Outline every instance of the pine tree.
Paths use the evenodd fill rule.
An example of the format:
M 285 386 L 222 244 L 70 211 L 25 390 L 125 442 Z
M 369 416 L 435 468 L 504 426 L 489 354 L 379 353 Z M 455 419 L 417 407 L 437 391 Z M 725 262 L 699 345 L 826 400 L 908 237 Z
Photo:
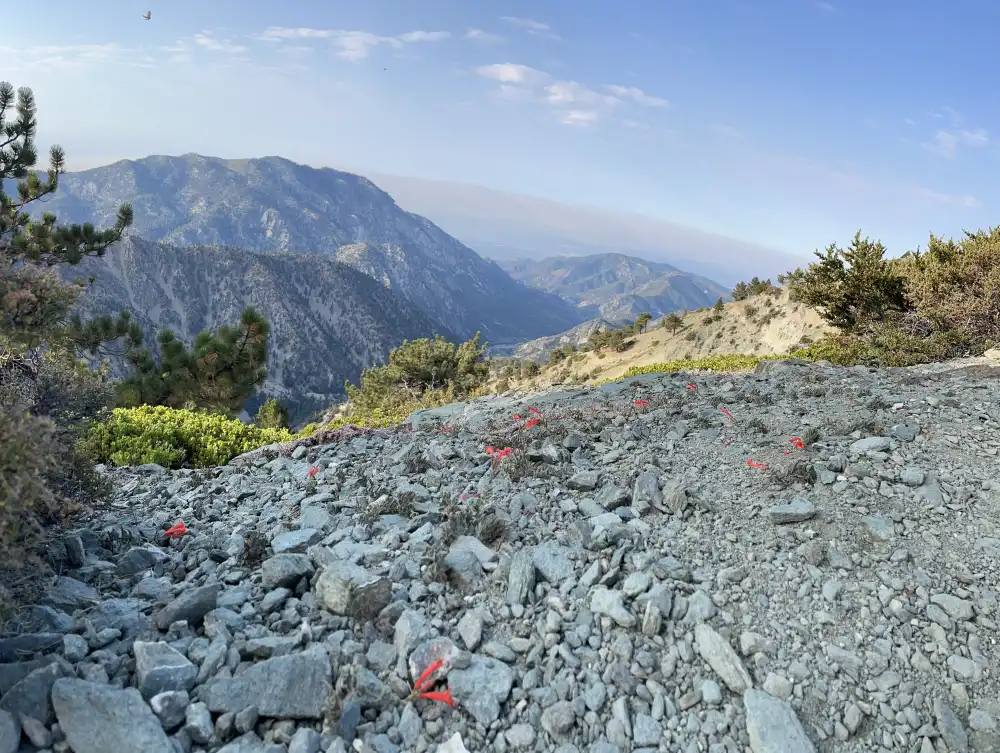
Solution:
M 36 135 L 37 125 L 35 100 L 31 89 L 23 87 L 16 91 L 8 81 L 0 84 L 0 245 L 0 350 L 6 351 L 26 347 L 91 344 L 97 348 L 99 331 L 113 329 L 123 336 L 136 335 L 137 329 L 122 321 L 113 324 L 108 318 L 88 327 L 71 316 L 71 310 L 82 290 L 82 285 L 63 283 L 51 267 L 78 264 L 84 256 L 102 256 L 109 246 L 118 241 L 134 220 L 130 204 L 121 204 L 114 227 L 99 231 L 91 224 L 58 224 L 55 214 L 46 211 L 39 219 L 31 219 L 30 206 L 57 190 L 59 175 L 65 172 L 65 154 L 58 145 L 50 149 L 50 164 L 44 180 L 34 168 L 37 162 Z M 17 197 L 8 196 L 3 184 L 10 179 L 17 180 Z
M 134 373 L 119 385 L 120 402 L 125 405 L 149 404 L 183 408 L 190 403 L 199 408 L 233 414 L 238 413 L 253 390 L 266 379 L 267 342 L 270 327 L 257 311 L 249 306 L 243 313 L 238 326 L 224 325 L 214 334 L 206 329 L 197 335 L 190 349 L 169 329 L 160 330 L 157 337 L 160 353 L 159 362 L 148 349 L 129 353 L 129 359 L 134 367 Z
M 663 327 L 670 329 L 671 334 L 675 333 L 677 329 L 683 325 L 683 318 L 676 312 L 672 312 L 663 318 Z
M 652 318 L 651 314 L 647 312 L 643 312 L 639 314 L 634 323 L 635 331 L 641 334 Z

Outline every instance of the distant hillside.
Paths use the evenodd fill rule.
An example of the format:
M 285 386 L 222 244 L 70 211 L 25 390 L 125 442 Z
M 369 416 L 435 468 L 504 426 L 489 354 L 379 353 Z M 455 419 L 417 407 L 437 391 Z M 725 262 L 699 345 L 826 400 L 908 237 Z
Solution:
M 390 349 L 407 339 L 429 336 L 437 332 L 457 338 L 404 298 L 354 268 L 321 255 L 280 253 L 262 254 L 224 246 L 174 246 L 130 238 L 112 247 L 104 258 L 87 258 L 78 266 L 64 269 L 67 279 L 95 275 L 96 281 L 80 299 L 84 315 L 113 314 L 126 308 L 142 326 L 149 345 L 155 344 L 155 330 L 166 326 L 187 341 L 204 328 L 237 323 L 244 306 L 257 307 L 270 324 L 268 378 L 262 392 L 278 397 L 290 407 L 293 420 L 301 421 L 343 398 L 344 380 L 356 381 L 362 369 L 384 360 Z
M 390 196 L 364 177 L 331 169 L 316 169 L 276 157 L 230 160 L 190 154 L 179 156 L 152 156 L 61 176 L 58 194 L 46 201 L 43 210 L 55 212 L 61 221 L 110 225 L 121 201 L 131 201 L 135 211 L 135 235 L 180 246 L 199 244 L 227 246 L 262 252 L 309 252 L 339 259 L 385 283 L 428 315 L 438 327 L 467 338 L 479 330 L 490 343 L 515 343 L 567 330 L 589 317 L 559 297 L 515 282 L 499 266 L 481 257 L 423 217 L 403 211 Z
M 630 337 L 634 342 L 628 350 L 619 353 L 607 348 L 602 353 L 580 352 L 563 361 L 544 367 L 537 377 L 513 386 L 521 390 L 531 384 L 542 387 L 567 383 L 578 384 L 593 384 L 604 379 L 621 377 L 632 367 L 719 355 L 737 354 L 762 355 L 787 353 L 799 345 L 817 341 L 835 331 L 824 322 L 817 311 L 802 304 L 790 302 L 787 288 L 780 288 L 775 296 L 764 294 L 744 300 L 726 303 L 720 315 L 711 310 L 693 311 L 683 318 L 682 325 L 673 333 L 654 319 L 645 333 Z M 515 352 L 515 358 L 539 358 L 536 343 L 527 343 Z
M 643 311 L 659 317 L 671 312 L 712 305 L 721 297 L 728 301 L 730 291 L 709 279 L 686 273 L 668 264 L 651 262 L 634 257 L 610 253 L 587 256 L 561 256 L 535 260 L 502 261 L 498 262 L 513 278 L 533 287 L 555 294 L 574 303 L 591 318 L 598 318 L 618 324 L 630 323 Z

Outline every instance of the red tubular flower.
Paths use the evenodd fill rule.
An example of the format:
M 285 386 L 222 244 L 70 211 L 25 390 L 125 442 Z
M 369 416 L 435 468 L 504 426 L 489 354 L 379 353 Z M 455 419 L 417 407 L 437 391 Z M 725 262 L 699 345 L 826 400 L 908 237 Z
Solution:
M 419 698 L 424 699 L 437 701 L 445 703 L 450 706 L 454 707 L 454 701 L 451 695 L 450 686 L 442 692 L 434 691 L 420 693 Z
M 438 659 L 431 663 L 423 672 L 413 686 L 415 691 L 419 692 L 423 692 L 424 687 L 429 684 L 432 674 L 443 665 L 443 659 Z
M 514 420 L 519 421 L 523 420 L 522 419 L 522 417 L 518 414 L 514 414 L 513 416 Z
M 766 470 L 768 465 L 759 463 L 751 459 L 747 459 L 747 465 L 751 467 Z
M 538 409 L 532 406 L 529 406 L 528 409 L 530 411 L 537 415 L 539 418 L 542 415 Z
M 313 466 L 308 469 L 307 474 L 307 478 L 313 478 L 317 474 L 319 470 L 318 466 Z
M 793 445 L 794 448 L 799 449 L 804 449 L 804 443 L 802 439 L 798 437 L 792 437 L 788 442 Z
M 729 410 L 725 406 L 720 406 L 720 411 L 730 419 L 734 424 L 736 421 L 735 419 Z
M 178 521 L 178 523 L 165 531 L 164 535 L 169 538 L 178 539 L 189 533 L 183 521 Z
M 692 383 L 687 383 L 686 388 L 689 392 L 696 393 L 697 389 L 696 385 Z
M 525 429 L 529 429 L 533 427 L 539 423 L 539 418 L 532 418 L 525 423 Z

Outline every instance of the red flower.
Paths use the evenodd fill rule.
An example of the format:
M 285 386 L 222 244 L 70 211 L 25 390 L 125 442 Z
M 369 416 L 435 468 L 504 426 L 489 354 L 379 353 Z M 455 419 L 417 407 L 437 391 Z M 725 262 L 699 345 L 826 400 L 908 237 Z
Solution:
M 688 383 L 687 385 L 686 383 L 686 389 L 692 393 L 696 393 L 697 389 L 696 385 L 692 383 Z
M 450 687 L 448 687 L 442 692 L 434 691 L 422 692 L 418 695 L 420 699 L 434 700 L 445 703 L 448 705 L 453 707 L 455 704 L 450 692 Z
M 308 469 L 307 474 L 307 478 L 311 479 L 317 474 L 319 470 L 318 466 L 313 466 Z
M 528 410 L 534 413 L 541 418 L 541 414 L 542 415 L 538 409 L 532 406 L 528 406 Z
M 799 449 L 804 449 L 804 443 L 802 439 L 798 437 L 792 437 L 788 442 L 793 445 L 794 448 Z
M 513 416 L 514 420 L 518 421 L 522 420 L 522 417 L 518 414 L 514 414 Z
M 165 531 L 164 535 L 169 538 L 178 539 L 189 533 L 183 521 L 178 521 L 178 523 Z
M 747 465 L 751 467 L 766 470 L 768 465 L 762 463 L 758 463 L 751 459 L 747 459 Z
M 448 704 L 450 706 L 454 706 L 454 701 L 448 687 L 443 691 L 431 691 L 427 689 L 433 685 L 432 676 L 444 663 L 442 659 L 437 659 L 428 666 L 420 676 L 414 685 L 413 690 L 420 699 L 434 700 Z
M 649 402 L 643 399 L 638 399 L 634 401 L 634 405 L 638 407 L 647 407 L 649 406 Z
M 539 419 L 537 417 L 529 420 L 525 423 L 525 429 L 529 429 L 533 427 L 539 423 Z

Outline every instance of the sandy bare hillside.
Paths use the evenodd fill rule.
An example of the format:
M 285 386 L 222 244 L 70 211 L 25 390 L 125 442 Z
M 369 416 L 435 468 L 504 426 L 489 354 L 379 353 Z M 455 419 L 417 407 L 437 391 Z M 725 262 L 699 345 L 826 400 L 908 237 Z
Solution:
M 720 318 L 716 320 L 712 310 L 689 313 L 674 334 L 659 326 L 659 320 L 654 320 L 647 331 L 634 337 L 635 343 L 627 352 L 617 353 L 606 349 L 602 357 L 590 352 L 578 354 L 572 364 L 563 363 L 545 367 L 534 381 L 539 386 L 558 384 L 575 374 L 583 385 L 623 375 L 630 367 L 723 354 L 784 354 L 798 345 L 818 340 L 834 330 L 823 321 L 816 310 L 790 301 L 787 288 L 775 296 L 764 295 L 726 304 Z

